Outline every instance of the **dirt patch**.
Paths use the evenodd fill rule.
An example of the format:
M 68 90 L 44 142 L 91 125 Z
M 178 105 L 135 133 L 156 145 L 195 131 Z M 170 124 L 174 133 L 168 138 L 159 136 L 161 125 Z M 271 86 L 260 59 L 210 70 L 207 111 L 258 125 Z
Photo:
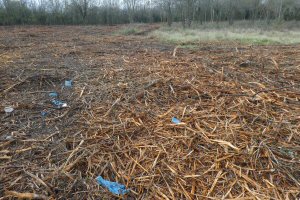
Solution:
M 97 26 L 73 27 L 36 27 L 4 29 L 0 32 L 0 50 L 2 54 L 17 48 L 18 57 L 0 60 L 0 83 L 1 107 L 0 118 L 0 196 L 18 196 L 10 191 L 34 193 L 54 199 L 115 199 L 119 198 L 97 184 L 95 178 L 100 175 L 106 179 L 124 184 L 131 191 L 124 199 L 184 199 L 237 198 L 242 196 L 246 198 L 285 198 L 294 199 L 299 198 L 300 144 L 299 130 L 300 122 L 300 71 L 299 66 L 300 46 L 238 46 L 226 44 L 203 44 L 193 50 L 178 48 L 174 56 L 174 46 L 161 44 L 157 41 L 143 35 L 133 36 L 123 36 L 112 34 L 124 26 L 104 27 Z M 60 100 L 69 104 L 66 108 L 59 109 L 52 106 L 49 93 L 53 91 L 57 91 Z M 71 88 L 64 87 L 64 80 L 72 79 L 74 84 Z M 5 106 L 12 106 L 15 110 L 10 114 L 2 112 Z M 177 124 L 171 123 L 172 117 L 178 118 L 183 123 Z M 156 26 L 149 25 L 145 30 L 154 30 Z M 41 116 L 43 111 L 47 112 L 46 117 Z

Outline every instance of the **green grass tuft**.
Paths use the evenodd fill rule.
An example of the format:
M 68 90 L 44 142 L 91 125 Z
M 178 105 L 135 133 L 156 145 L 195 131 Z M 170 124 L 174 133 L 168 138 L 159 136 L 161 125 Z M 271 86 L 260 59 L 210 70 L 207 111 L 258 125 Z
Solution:
M 133 27 L 129 27 L 122 29 L 117 32 L 117 34 L 126 35 L 134 35 L 140 32 L 141 31 L 137 28 Z

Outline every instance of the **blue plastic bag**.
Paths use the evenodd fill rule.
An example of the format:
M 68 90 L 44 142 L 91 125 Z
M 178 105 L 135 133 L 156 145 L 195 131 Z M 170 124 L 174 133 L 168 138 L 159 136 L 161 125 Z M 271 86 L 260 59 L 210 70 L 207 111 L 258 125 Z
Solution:
M 125 185 L 120 184 L 116 182 L 112 182 L 104 179 L 100 176 L 99 175 L 96 179 L 98 183 L 102 186 L 106 188 L 111 192 L 116 195 L 123 195 L 129 192 L 130 191 L 126 189 Z
M 172 122 L 176 124 L 180 124 L 182 122 L 180 120 L 175 117 L 172 117 Z

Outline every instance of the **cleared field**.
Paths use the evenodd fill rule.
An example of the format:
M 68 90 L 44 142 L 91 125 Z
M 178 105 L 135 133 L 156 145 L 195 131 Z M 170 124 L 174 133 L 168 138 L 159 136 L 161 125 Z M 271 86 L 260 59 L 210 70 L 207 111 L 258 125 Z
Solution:
M 124 26 L 103 27 L 99 26 L 1 27 L 0 32 L 0 182 L 0 195 L 6 199 L 36 194 L 42 199 L 119 199 L 97 183 L 96 176 L 124 184 L 130 191 L 123 199 L 296 199 L 300 197 L 300 45 L 282 45 L 260 46 L 214 42 L 198 43 L 196 49 L 177 48 L 175 44 L 163 44 L 151 35 L 159 27 L 155 25 L 140 25 L 137 31 L 124 31 Z M 51 103 L 49 92 L 58 92 L 59 99 L 68 104 L 66 108 L 57 109 Z M 75 84 L 70 88 L 65 87 L 63 82 L 71 78 Z M 8 114 L 3 111 L 6 106 L 14 107 L 14 111 Z M 183 123 L 176 124 L 171 121 L 173 116 Z

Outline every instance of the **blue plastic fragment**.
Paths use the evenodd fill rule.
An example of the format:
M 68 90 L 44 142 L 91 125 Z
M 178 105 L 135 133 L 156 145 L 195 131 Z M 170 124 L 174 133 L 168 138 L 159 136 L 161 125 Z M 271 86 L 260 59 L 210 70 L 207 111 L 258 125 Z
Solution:
M 43 117 L 47 116 L 48 114 L 48 112 L 46 111 L 42 111 L 41 114 Z
M 72 87 L 73 83 L 73 81 L 71 80 L 65 80 L 65 86 L 68 87 Z
M 125 185 L 120 184 L 116 182 L 112 182 L 104 179 L 100 176 L 99 175 L 96 179 L 98 183 L 102 186 L 106 188 L 111 192 L 116 195 L 123 195 L 129 192 L 128 188 L 127 190 L 125 186 Z
M 68 107 L 67 106 L 67 104 L 59 100 L 54 99 L 50 101 L 52 102 L 51 103 L 58 108 Z
M 180 124 L 182 122 L 180 120 L 175 117 L 172 117 L 172 122 L 176 124 Z
M 47 110 L 43 110 L 42 112 L 41 110 L 42 120 L 42 128 L 45 128 L 46 124 L 45 119 L 48 114 Z
M 50 92 L 49 95 L 49 97 L 58 97 L 58 93 L 56 92 Z

